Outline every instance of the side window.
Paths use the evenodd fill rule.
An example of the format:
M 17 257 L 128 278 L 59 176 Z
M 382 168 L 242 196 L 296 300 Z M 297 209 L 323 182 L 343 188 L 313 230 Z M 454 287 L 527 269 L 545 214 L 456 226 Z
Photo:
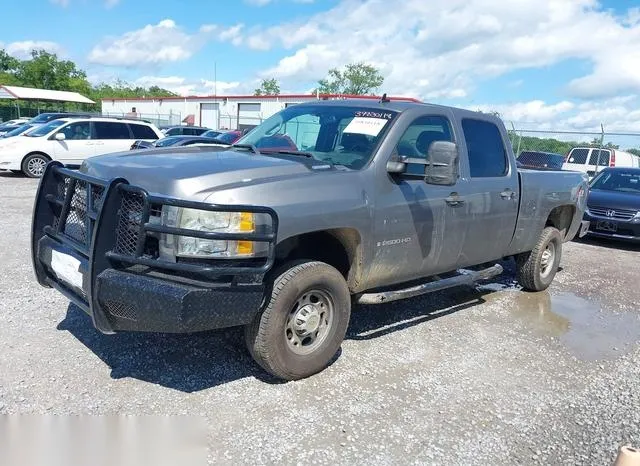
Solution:
M 462 126 L 467 147 L 471 177 L 495 177 L 506 176 L 508 167 L 506 152 L 501 134 L 497 126 L 490 122 L 481 120 L 469 119 L 462 119 Z
M 587 160 L 588 152 L 589 154 L 589 149 L 573 149 L 570 153 L 568 159 L 568 163 L 585 164 Z
M 590 156 L 589 161 L 589 165 L 604 166 L 609 166 L 610 158 L 610 151 L 608 150 L 593 149 Z
M 180 135 L 181 133 L 181 128 L 172 128 L 166 132 L 166 136 L 171 136 Z
M 132 138 L 129 132 L 129 128 L 127 124 L 123 123 L 111 122 L 94 122 L 94 126 L 96 134 L 97 139 L 111 140 L 115 140 L 130 139 Z
M 59 131 L 65 133 L 65 140 L 86 140 L 91 139 L 91 135 L 90 122 L 79 122 L 75 123 L 71 123 Z
M 130 124 L 129 126 L 135 139 L 144 139 L 157 140 L 158 137 L 151 127 L 145 125 L 135 124 Z
M 435 141 L 453 141 L 451 126 L 447 118 L 440 116 L 423 116 L 415 120 L 404 133 L 396 147 L 397 155 L 415 158 L 421 158 L 426 159 L 430 145 Z M 413 164 L 409 163 L 407 167 L 406 174 L 424 176 L 425 169 L 424 165 Z

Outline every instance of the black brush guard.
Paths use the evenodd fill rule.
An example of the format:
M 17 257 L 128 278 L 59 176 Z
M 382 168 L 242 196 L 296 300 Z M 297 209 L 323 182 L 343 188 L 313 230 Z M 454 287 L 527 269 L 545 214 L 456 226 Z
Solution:
M 134 330 L 180 332 L 204 330 L 247 323 L 257 311 L 263 296 L 262 277 L 274 264 L 278 221 L 275 211 L 267 207 L 240 205 L 217 205 L 152 195 L 140 187 L 132 186 L 123 177 L 107 181 L 64 168 L 59 162 L 49 162 L 39 185 L 33 211 L 31 244 L 32 262 L 38 283 L 43 286 L 55 288 L 91 316 L 94 326 L 104 333 L 112 333 L 116 330 Z M 259 262 L 236 265 L 234 261 L 220 259 L 204 261 L 206 265 L 168 261 L 152 257 L 145 253 L 145 245 L 150 232 L 215 240 L 264 242 L 268 244 L 267 256 Z M 166 206 L 225 212 L 246 212 L 269 215 L 272 229 L 267 233 L 228 233 L 187 230 L 150 222 L 151 210 Z M 81 288 L 60 279 L 50 268 L 53 250 L 75 258 L 80 264 L 79 270 L 84 277 Z M 211 282 L 211 287 L 180 285 L 170 281 L 129 272 L 135 266 L 172 276 L 187 277 L 199 276 Z M 105 302 L 114 302 L 114 309 L 125 308 L 125 313 L 116 317 L 105 310 Z M 165 308 L 182 305 L 184 312 L 193 312 L 200 315 L 173 315 Z M 152 314 L 159 322 L 139 323 L 136 313 Z M 210 312 L 207 308 L 212 300 L 228 305 L 227 313 L 222 309 Z M 141 306 L 142 312 L 131 305 L 132 300 Z M 149 303 L 146 309 L 140 302 L 146 299 Z M 241 310 L 247 306 L 255 311 Z M 221 300 L 220 290 L 225 293 Z

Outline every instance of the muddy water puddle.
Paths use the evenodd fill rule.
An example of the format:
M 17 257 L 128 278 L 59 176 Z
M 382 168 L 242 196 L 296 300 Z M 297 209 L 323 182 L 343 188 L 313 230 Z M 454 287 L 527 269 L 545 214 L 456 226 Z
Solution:
M 613 359 L 629 351 L 640 342 L 640 313 L 628 312 L 615 313 L 607 310 L 598 303 L 584 299 L 571 293 L 551 293 L 547 292 L 533 293 L 514 291 L 512 314 L 522 320 L 534 330 L 556 338 L 579 359 L 590 360 Z M 504 296 L 503 292 L 497 295 Z

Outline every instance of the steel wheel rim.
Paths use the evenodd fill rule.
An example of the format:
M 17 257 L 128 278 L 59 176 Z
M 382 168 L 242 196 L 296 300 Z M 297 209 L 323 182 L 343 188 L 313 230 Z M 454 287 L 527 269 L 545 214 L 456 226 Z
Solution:
M 287 345 L 292 352 L 299 355 L 307 355 L 317 350 L 326 341 L 333 323 L 335 307 L 334 301 L 327 291 L 312 289 L 303 293 L 299 296 L 287 317 L 284 334 Z
M 547 245 L 541 256 L 541 275 L 544 279 L 549 276 L 553 268 L 555 262 L 556 250 L 555 243 L 551 242 L 547 244 Z
M 44 172 L 45 167 L 47 162 L 41 158 L 37 157 L 29 160 L 27 166 L 29 173 L 36 176 L 41 176 Z

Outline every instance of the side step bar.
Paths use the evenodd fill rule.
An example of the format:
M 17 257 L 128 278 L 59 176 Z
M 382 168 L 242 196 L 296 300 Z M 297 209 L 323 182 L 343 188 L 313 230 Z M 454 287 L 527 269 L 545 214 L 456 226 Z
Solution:
M 477 271 L 462 271 L 459 275 L 444 279 L 440 279 L 419 285 L 404 289 L 374 293 L 366 293 L 360 296 L 356 301 L 360 304 L 381 304 L 399 300 L 446 289 L 459 286 L 470 286 L 481 280 L 487 280 L 503 273 L 503 267 L 498 264 L 491 267 Z

